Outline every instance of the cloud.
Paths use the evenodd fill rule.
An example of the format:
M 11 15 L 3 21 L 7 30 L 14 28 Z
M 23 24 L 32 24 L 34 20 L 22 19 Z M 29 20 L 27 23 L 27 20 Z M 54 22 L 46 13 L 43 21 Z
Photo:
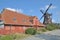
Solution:
M 16 11 L 16 9 L 10 8 L 5 8 L 5 9 L 13 11 Z
M 39 8 L 42 10 L 46 10 L 49 6 L 50 5 L 47 5 L 43 8 Z M 52 5 L 50 8 L 50 9 L 54 9 L 58 7 Z
M 4 8 L 8 10 L 9 10 L 18 12 L 23 13 L 23 10 L 22 9 L 18 9 L 8 8 Z
M 57 7 L 55 6 L 51 6 L 50 9 L 55 9 Z M 50 6 L 48 5 L 46 5 L 45 8 L 46 9 Z
M 21 9 L 17 9 L 17 12 L 23 13 L 23 10 Z
M 52 21 L 54 24 L 56 22 L 53 18 Z

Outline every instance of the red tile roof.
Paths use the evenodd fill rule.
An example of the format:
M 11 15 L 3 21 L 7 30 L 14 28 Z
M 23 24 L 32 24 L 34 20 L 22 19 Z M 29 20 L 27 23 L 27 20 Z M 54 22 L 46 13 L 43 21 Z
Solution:
M 4 9 L 2 13 L 1 12 L 2 19 L 4 22 L 4 24 L 10 24 L 23 25 L 35 25 L 33 24 L 28 20 L 31 20 L 32 19 L 33 21 L 36 16 L 28 16 L 21 13 L 12 11 L 5 9 Z M 38 26 L 46 26 L 44 25 L 43 25 L 40 21 Z

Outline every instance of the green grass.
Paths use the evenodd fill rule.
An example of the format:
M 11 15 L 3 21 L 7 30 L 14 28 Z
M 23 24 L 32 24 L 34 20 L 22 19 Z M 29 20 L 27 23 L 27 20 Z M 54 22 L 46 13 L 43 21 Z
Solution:
M 37 34 L 42 34 L 42 33 L 47 31 L 47 29 L 45 28 L 39 28 L 41 29 L 37 30 Z
M 4 35 L 0 37 L 0 40 L 16 40 L 25 38 L 31 35 L 23 34 L 11 34 L 9 35 Z
M 1 35 L 0 40 L 12 40 L 14 39 L 10 36 L 8 35 L 4 35 L 6 36 L 2 36 Z
M 47 30 L 51 31 L 57 29 L 58 29 L 58 25 L 54 24 L 48 24 L 46 28 Z
M 60 26 L 56 24 L 52 23 L 53 24 L 47 24 L 45 28 L 39 28 L 41 29 L 37 30 L 37 33 L 42 33 L 47 31 L 51 31 L 56 29 L 60 29 Z

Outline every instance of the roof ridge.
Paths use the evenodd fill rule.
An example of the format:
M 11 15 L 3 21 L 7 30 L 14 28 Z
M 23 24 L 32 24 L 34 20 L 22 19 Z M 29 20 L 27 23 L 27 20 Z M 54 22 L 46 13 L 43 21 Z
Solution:
M 24 15 L 30 17 L 30 16 L 24 14 L 19 12 L 9 10 L 5 8 L 4 8 L 2 12 L 6 11 L 5 10 L 17 13 L 18 14 Z

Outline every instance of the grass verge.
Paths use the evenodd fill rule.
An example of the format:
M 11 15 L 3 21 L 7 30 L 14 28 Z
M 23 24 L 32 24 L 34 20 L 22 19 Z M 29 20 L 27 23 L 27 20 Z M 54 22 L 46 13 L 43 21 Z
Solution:
M 27 34 L 21 34 L 17 33 L 15 34 L 5 35 L 1 35 L 0 38 L 0 40 L 19 40 L 25 38 L 29 36 L 32 36 Z

